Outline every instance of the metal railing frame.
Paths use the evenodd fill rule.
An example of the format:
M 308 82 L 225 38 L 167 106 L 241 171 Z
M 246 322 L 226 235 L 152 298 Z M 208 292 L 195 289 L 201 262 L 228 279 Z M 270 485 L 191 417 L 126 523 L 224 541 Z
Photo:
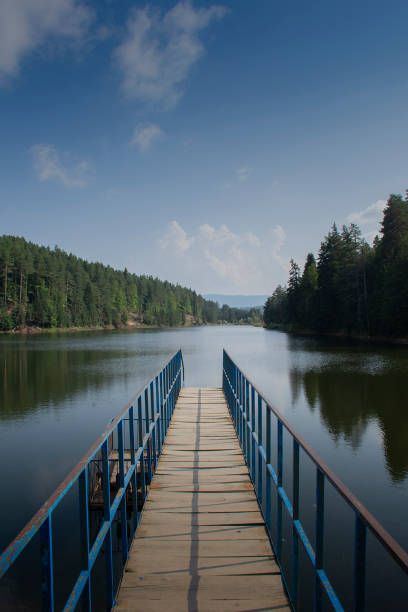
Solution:
M 343 610 L 342 605 L 331 584 L 324 568 L 324 494 L 326 478 L 355 512 L 354 571 L 354 610 L 362 612 L 365 608 L 366 538 L 368 528 L 404 572 L 408 574 L 408 554 L 368 511 L 342 482 L 324 463 L 313 450 L 264 396 L 224 350 L 223 355 L 223 387 L 232 419 L 241 445 L 277 561 L 282 570 L 281 544 L 282 540 L 282 510 L 284 506 L 292 522 L 292 589 L 282 571 L 282 576 L 293 609 L 297 609 L 298 601 L 299 569 L 299 539 L 303 545 L 315 572 L 314 609 L 318 612 L 323 608 L 323 591 L 327 595 L 334 610 Z M 312 545 L 299 519 L 300 448 L 309 456 L 316 468 L 316 483 L 315 550 Z M 283 429 L 293 437 L 293 486 L 291 502 L 283 486 Z M 277 473 L 272 466 L 271 443 L 271 414 L 277 418 Z M 273 538 L 271 508 L 272 482 L 276 491 L 277 510 L 276 515 L 276 542 Z M 266 429 L 263 433 L 263 416 L 265 416 Z M 265 499 L 262 498 L 265 483 Z M 267 478 L 264 484 L 264 472 Z
M 134 511 L 132 539 L 139 523 L 141 514 L 138 510 L 137 469 L 140 464 L 142 503 L 146 497 L 148 488 L 145 478 L 146 466 L 149 483 L 154 472 L 181 387 L 184 383 L 184 367 L 182 353 L 179 349 L 161 369 L 142 387 L 120 413 L 116 416 L 91 448 L 30 521 L 0 556 L 0 579 L 4 576 L 36 534 L 40 532 L 41 550 L 42 582 L 41 586 L 44 612 L 54 612 L 53 521 L 53 512 L 76 483 L 79 487 L 79 508 L 81 539 L 81 562 L 82 568 L 64 608 L 64 612 L 73 611 L 81 600 L 85 611 L 92 611 L 91 588 L 91 571 L 101 549 L 105 544 L 106 576 L 106 591 L 109 611 L 114 606 L 118 591 L 114 592 L 113 573 L 112 524 L 118 511 L 120 512 L 123 564 L 122 572 L 127 559 L 131 541 L 128 537 L 126 505 L 126 492 L 130 483 Z M 100 451 L 102 455 L 103 521 L 91 548 L 90 541 L 88 467 Z M 109 467 L 110 437 L 116 434 L 118 443 L 119 488 L 114 499 L 110 500 L 110 471 Z M 124 427 L 125 421 L 129 421 L 130 467 L 125 473 Z M 142 398 L 143 394 L 145 415 L 142 415 Z M 143 421 L 145 421 L 145 432 L 143 436 Z

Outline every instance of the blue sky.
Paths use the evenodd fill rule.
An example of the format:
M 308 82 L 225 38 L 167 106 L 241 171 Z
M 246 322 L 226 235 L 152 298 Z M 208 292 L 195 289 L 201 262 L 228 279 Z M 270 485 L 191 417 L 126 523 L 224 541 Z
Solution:
M 59 247 L 87 259 L 171 280 L 203 292 L 268 294 L 286 280 L 289 258 L 294 257 L 302 265 L 308 250 L 316 253 L 331 224 L 357 222 L 370 241 L 376 232 L 387 194 L 407 188 L 407 92 L 408 84 L 406 32 L 408 4 L 402 1 L 312 1 L 236 0 L 224 2 L 132 2 L 124 0 L 3 0 L 0 5 L 0 233 L 19 235 L 37 243 Z

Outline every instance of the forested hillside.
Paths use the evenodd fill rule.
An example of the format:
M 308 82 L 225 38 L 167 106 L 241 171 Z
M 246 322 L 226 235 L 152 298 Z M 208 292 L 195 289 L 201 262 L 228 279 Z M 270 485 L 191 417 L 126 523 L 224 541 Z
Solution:
M 205 299 L 192 290 L 147 276 L 138 276 L 127 271 L 118 271 L 99 263 L 90 263 L 58 248 L 51 249 L 28 242 L 23 238 L 3 235 L 0 239 L 0 268 L 2 279 L 2 286 L 0 302 L 0 330 L 5 331 L 25 326 L 51 328 L 123 326 L 130 321 L 137 324 L 167 326 L 220 322 L 244 322 L 248 317 L 248 313 L 227 307 L 219 308 L 217 303 Z
M 269 328 L 277 325 L 290 326 L 295 329 L 373 336 L 408 337 L 408 197 L 404 200 L 401 195 L 391 195 L 385 208 L 381 228 L 381 235 L 376 237 L 371 247 L 362 237 L 360 229 L 355 225 L 344 226 L 339 233 L 335 224 L 321 243 L 317 261 L 313 254 L 309 253 L 302 271 L 292 259 L 287 287 L 278 286 L 264 306 L 264 322 Z

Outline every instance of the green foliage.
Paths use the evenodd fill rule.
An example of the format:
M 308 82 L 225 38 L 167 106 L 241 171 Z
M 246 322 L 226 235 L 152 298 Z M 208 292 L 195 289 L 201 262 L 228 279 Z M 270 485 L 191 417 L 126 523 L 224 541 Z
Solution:
M 129 318 L 140 324 L 159 326 L 228 322 L 257 322 L 256 315 L 226 306 L 220 308 L 216 302 L 206 300 L 194 291 L 148 276 L 137 276 L 126 271 L 118 271 L 98 263 L 91 263 L 64 252 L 57 247 L 53 249 L 38 246 L 21 238 L 5 235 L 0 237 L 0 331 L 7 331 L 23 325 L 50 328 L 121 326 L 126 325 Z
M 278 286 L 264 306 L 264 323 L 271 327 L 282 324 L 295 328 L 323 332 L 404 337 L 408 334 L 408 198 L 404 200 L 400 195 L 391 195 L 388 200 L 382 223 L 381 237 L 376 237 L 371 248 L 362 237 L 360 229 L 354 224 L 343 226 L 341 233 L 334 224 L 320 246 L 317 264 L 313 255 L 308 253 L 302 276 L 296 263 L 291 260 L 287 289 Z
M 5 310 L 1 310 L 0 313 L 0 331 L 8 331 L 13 329 L 14 327 L 14 322 L 11 313 Z

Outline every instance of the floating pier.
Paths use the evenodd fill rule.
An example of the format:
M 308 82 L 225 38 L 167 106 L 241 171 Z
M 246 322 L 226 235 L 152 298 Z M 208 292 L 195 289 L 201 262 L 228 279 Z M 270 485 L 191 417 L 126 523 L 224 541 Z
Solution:
M 180 393 L 137 531 L 132 545 L 117 599 L 116 612 L 146 611 L 160 611 L 179 612 L 206 611 L 291 610 L 282 583 L 280 571 L 273 553 L 243 455 L 235 432 L 222 389 L 198 388 L 183 388 Z

